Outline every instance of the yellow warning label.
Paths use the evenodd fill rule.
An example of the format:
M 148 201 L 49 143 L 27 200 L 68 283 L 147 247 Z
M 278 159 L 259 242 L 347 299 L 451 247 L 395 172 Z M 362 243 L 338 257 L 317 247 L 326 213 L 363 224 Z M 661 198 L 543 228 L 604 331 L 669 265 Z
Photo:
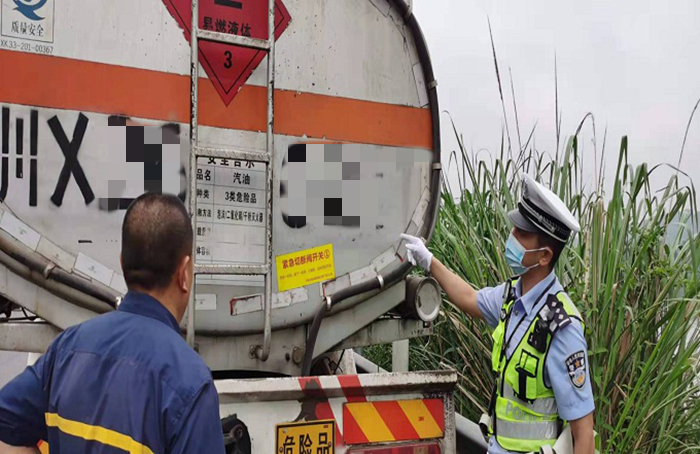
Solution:
M 335 274 L 333 252 L 333 244 L 328 244 L 310 249 L 299 251 L 276 257 L 276 263 L 278 283 L 278 291 L 280 292 L 335 278 Z

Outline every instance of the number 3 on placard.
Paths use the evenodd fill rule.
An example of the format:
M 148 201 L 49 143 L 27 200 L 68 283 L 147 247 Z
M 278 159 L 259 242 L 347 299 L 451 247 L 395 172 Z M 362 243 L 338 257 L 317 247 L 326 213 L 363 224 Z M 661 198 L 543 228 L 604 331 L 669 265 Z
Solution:
M 232 55 L 230 51 L 225 51 L 224 53 L 226 60 L 224 64 L 225 68 L 228 69 L 232 67 L 232 60 L 231 62 Z

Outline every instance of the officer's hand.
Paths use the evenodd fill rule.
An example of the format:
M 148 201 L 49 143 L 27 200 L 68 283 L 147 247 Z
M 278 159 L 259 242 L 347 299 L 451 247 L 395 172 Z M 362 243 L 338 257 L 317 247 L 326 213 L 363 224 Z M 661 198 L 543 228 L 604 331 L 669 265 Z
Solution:
M 427 271 L 430 271 L 430 266 L 432 261 L 433 255 L 427 248 L 421 239 L 407 234 L 401 234 L 400 237 L 407 241 L 406 247 L 407 249 L 407 258 L 411 264 L 420 266 Z

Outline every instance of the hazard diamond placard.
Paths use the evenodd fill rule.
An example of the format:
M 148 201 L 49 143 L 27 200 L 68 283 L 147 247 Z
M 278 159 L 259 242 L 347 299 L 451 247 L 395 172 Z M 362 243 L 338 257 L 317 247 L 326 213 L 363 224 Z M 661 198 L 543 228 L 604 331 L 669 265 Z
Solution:
M 225 104 L 229 104 L 253 72 L 267 55 L 265 51 L 208 41 L 199 41 L 199 62 L 205 70 Z M 268 0 L 199 0 L 199 29 L 268 40 Z M 190 41 L 191 9 L 191 0 L 164 0 L 167 9 L 184 31 L 184 37 Z M 291 16 L 281 0 L 275 0 L 275 39 L 279 39 L 291 20 Z

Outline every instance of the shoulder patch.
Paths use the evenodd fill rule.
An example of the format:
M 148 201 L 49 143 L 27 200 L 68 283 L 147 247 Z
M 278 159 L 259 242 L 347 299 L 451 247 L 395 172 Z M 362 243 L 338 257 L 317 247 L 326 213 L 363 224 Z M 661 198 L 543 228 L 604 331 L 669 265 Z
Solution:
M 571 355 L 564 361 L 572 384 L 576 389 L 582 389 L 586 382 L 586 357 L 585 352 L 581 350 Z
M 546 323 L 551 334 L 554 335 L 558 330 L 567 326 L 572 322 L 564 307 L 563 303 L 555 296 L 557 295 L 550 294 L 546 302 L 539 313 L 540 318 Z

